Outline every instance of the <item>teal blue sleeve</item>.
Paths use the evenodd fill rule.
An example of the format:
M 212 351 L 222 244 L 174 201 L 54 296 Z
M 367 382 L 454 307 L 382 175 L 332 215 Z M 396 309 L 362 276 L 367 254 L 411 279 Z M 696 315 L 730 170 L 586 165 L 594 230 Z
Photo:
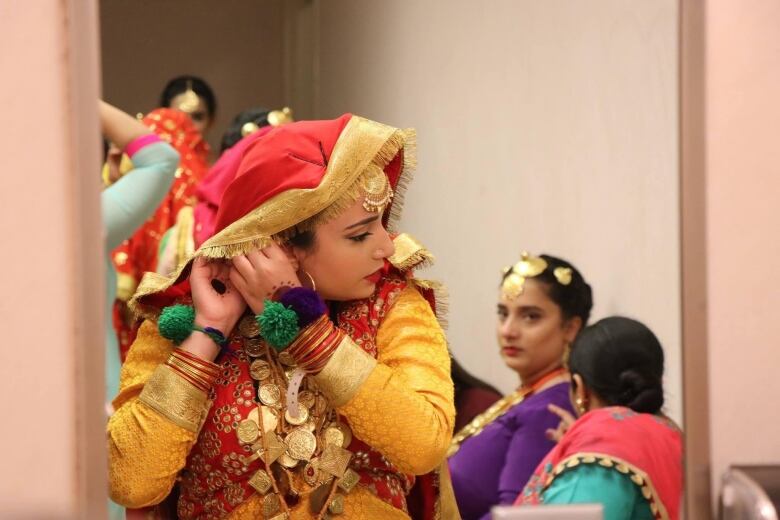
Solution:
M 132 158 L 134 168 L 115 183 L 104 190 L 101 195 L 102 216 L 106 239 L 105 244 L 108 252 L 115 249 L 122 241 L 130 237 L 154 212 L 167 194 L 174 179 L 175 171 L 178 165 L 179 155 L 168 143 L 157 142 L 140 149 Z
M 592 464 L 581 464 L 576 467 L 565 472 L 554 479 L 552 483 L 543 493 L 542 500 L 544 504 L 574 504 L 599 503 L 604 506 L 604 520 L 652 520 L 653 516 L 649 505 L 642 495 L 640 489 L 631 481 L 629 476 L 621 473 L 616 470 Z

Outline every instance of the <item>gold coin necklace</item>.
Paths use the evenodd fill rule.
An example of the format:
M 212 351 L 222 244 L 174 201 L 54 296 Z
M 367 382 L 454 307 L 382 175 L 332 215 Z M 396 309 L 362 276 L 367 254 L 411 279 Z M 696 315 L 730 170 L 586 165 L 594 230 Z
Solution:
M 344 495 L 348 494 L 359 481 L 359 475 L 347 467 L 352 455 L 347 449 L 353 437 L 349 426 L 338 420 L 338 415 L 308 376 L 296 375 L 294 359 L 285 352 L 278 354 L 259 337 L 260 331 L 253 316 L 246 316 L 239 323 L 238 331 L 243 337 L 243 349 L 249 358 L 249 372 L 255 387 L 255 406 L 238 426 L 236 432 L 239 442 L 253 453 L 243 458 L 245 465 L 260 459 L 266 467 L 256 471 L 249 481 L 250 486 L 263 498 L 263 518 L 275 520 L 290 519 L 290 504 L 295 505 L 302 496 L 308 496 L 310 511 L 318 518 L 340 515 L 344 508 Z M 297 402 L 286 403 L 286 392 L 289 384 L 300 385 Z M 293 489 L 293 473 L 299 473 L 308 489 Z M 297 416 L 292 413 L 297 407 Z

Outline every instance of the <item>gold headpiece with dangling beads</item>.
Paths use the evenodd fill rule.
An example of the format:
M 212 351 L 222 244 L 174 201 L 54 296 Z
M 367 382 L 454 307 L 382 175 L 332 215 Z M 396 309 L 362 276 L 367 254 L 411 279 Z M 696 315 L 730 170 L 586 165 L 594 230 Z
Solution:
M 182 94 L 182 98 L 174 108 L 183 112 L 190 114 L 197 110 L 200 100 L 198 96 L 192 88 L 192 81 L 187 79 L 187 90 Z
M 387 177 L 381 169 L 376 168 L 368 171 L 364 177 L 361 186 L 364 196 L 363 206 L 366 211 L 373 213 L 383 213 L 385 209 L 392 199 L 394 194 Z
M 524 292 L 525 279 L 532 278 L 540 275 L 547 269 L 548 264 L 543 258 L 530 256 L 529 253 L 524 251 L 521 255 L 521 259 L 516 264 L 504 268 L 503 273 L 505 277 L 501 287 L 502 294 L 509 300 L 514 300 Z M 556 279 L 561 285 L 567 286 L 571 283 L 572 277 L 572 272 L 571 268 L 565 267 L 558 267 L 552 272 Z

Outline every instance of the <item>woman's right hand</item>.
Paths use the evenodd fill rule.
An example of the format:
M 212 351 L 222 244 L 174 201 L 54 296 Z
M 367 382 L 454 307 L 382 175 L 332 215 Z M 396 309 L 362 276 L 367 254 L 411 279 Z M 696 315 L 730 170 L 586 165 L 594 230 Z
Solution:
M 551 412 L 560 417 L 561 421 L 556 429 L 549 429 L 545 432 L 548 439 L 559 442 L 572 425 L 577 420 L 574 416 L 566 410 L 554 404 L 549 404 L 547 408 Z
M 196 315 L 195 320 L 197 325 L 204 327 L 213 327 L 222 332 L 225 336 L 228 337 L 246 308 L 246 303 L 241 295 L 232 284 L 229 277 L 231 267 L 229 263 L 221 261 L 209 261 L 204 258 L 200 257 L 195 259 L 191 268 L 190 281 L 191 291 Z M 224 292 L 218 291 L 215 285 L 220 289 L 225 288 Z

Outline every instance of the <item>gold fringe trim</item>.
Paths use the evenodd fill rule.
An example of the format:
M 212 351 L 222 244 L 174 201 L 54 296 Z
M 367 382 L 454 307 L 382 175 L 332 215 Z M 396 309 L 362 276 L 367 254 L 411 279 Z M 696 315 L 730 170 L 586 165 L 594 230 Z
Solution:
M 622 474 L 629 476 L 631 480 L 640 490 L 643 496 L 648 502 L 655 519 L 660 520 L 669 520 L 669 516 L 663 504 L 648 475 L 643 471 L 632 464 L 620 458 L 605 454 L 590 452 L 573 454 L 557 464 L 545 484 L 544 489 L 548 488 L 552 483 L 554 479 L 566 471 L 582 464 L 597 464 L 606 468 L 614 469 Z
M 403 149 L 403 161 L 401 174 L 394 190 L 395 193 L 389 209 L 387 224 L 387 228 L 389 232 L 396 232 L 400 222 L 405 202 L 405 197 L 409 184 L 413 181 L 417 166 L 417 135 L 415 129 L 406 129 L 403 131 L 406 140 Z
M 384 175 L 384 169 L 402 149 L 405 155 L 408 142 L 407 131 L 398 130 L 390 136 L 371 161 L 354 181 L 344 190 L 342 194 L 323 210 L 312 217 L 274 236 L 277 241 L 286 241 L 292 234 L 313 229 L 317 226 L 329 222 L 351 207 L 355 202 L 366 196 L 363 187 L 365 177 L 378 174 Z
M 150 295 L 164 290 L 170 287 L 178 277 L 188 273 L 189 263 L 185 263 L 175 277 L 170 278 L 154 272 L 146 272 L 143 277 L 135 293 L 128 304 L 129 309 L 135 316 L 156 321 L 161 309 L 143 303 L 143 298 Z
M 433 291 L 435 302 L 436 300 L 435 313 L 436 317 L 442 329 L 447 330 L 449 325 L 448 319 L 449 315 L 449 309 L 450 295 L 446 286 L 442 283 L 437 281 L 414 278 L 411 278 L 412 283 L 419 288 Z
M 197 257 L 202 257 L 210 259 L 229 259 L 241 255 L 246 254 L 254 250 L 264 248 L 271 244 L 273 240 L 268 237 L 258 237 L 239 242 L 221 245 L 217 245 L 208 247 L 195 252 L 189 260 L 184 264 L 188 264 Z
M 194 230 L 195 222 L 193 206 L 185 206 L 179 212 L 177 216 L 176 226 L 178 230 L 176 253 L 176 270 L 194 253 Z
M 413 269 L 424 269 L 434 264 L 435 257 L 423 244 L 407 233 L 401 233 L 393 239 L 395 249 L 395 253 L 387 260 L 396 268 L 404 272 Z

